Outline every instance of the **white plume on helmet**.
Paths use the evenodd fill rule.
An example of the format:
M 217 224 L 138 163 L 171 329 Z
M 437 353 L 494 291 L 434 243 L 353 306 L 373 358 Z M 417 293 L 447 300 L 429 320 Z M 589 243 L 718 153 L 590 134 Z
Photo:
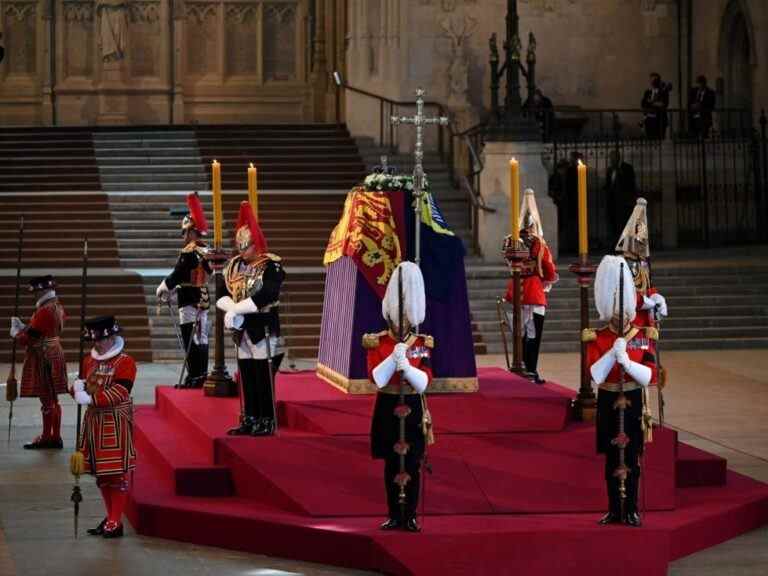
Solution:
M 399 327 L 399 309 L 398 278 L 402 273 L 402 279 L 404 316 L 413 327 L 420 325 L 424 320 L 425 316 L 426 300 L 424 282 L 420 268 L 414 262 L 404 261 L 397 266 L 389 280 L 382 304 L 382 314 L 385 320 L 389 321 L 395 328 Z
M 594 291 L 595 305 L 602 321 L 609 321 L 614 317 L 618 317 L 620 300 L 619 295 L 619 285 L 620 269 L 623 263 L 623 271 L 624 283 L 623 287 L 624 301 L 624 318 L 631 322 L 635 319 L 636 311 L 636 291 L 632 274 L 624 258 L 620 256 L 608 255 L 601 260 L 596 273 Z
M 526 229 L 533 226 L 533 235 L 541 239 L 544 237 L 542 222 L 535 198 L 535 193 L 532 188 L 526 189 L 521 203 L 520 216 L 520 225 L 521 229 Z

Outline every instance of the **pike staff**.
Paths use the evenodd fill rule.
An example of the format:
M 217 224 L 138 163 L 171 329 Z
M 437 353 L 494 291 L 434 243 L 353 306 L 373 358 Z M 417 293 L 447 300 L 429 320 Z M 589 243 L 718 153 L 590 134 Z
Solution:
M 619 455 L 619 463 L 613 474 L 619 481 L 619 493 L 621 505 L 621 519 L 625 517 L 627 490 L 626 484 L 629 472 L 625 460 L 625 452 L 629 439 L 625 431 L 625 411 L 631 404 L 624 392 L 624 385 L 626 376 L 624 366 L 619 364 L 619 378 L 618 387 L 619 395 L 613 407 L 618 410 L 618 433 L 612 443 L 617 446 Z M 621 262 L 619 269 L 619 338 L 624 338 L 625 334 L 624 309 L 625 305 L 624 298 L 624 263 Z
M 11 346 L 11 365 L 6 384 L 6 399 L 9 403 L 8 430 L 7 441 L 10 445 L 12 427 L 14 402 L 18 396 L 18 383 L 16 377 L 16 364 L 17 342 L 14 336 Z M 22 265 L 23 240 L 24 230 L 24 217 L 20 217 L 17 251 L 17 270 L 15 283 L 14 318 L 18 317 L 19 313 L 21 273 Z
M 80 449 L 82 412 L 82 407 L 78 402 L 76 410 L 76 423 L 75 452 L 71 455 L 70 470 L 74 477 L 74 484 L 70 500 L 73 504 L 75 538 L 78 538 L 78 524 L 80 504 L 83 500 L 79 482 L 80 475 L 84 473 L 84 456 Z M 79 357 L 78 379 L 83 380 L 85 376 L 84 371 L 84 365 L 85 323 L 87 303 L 88 248 L 88 238 L 86 234 L 83 245 L 83 264 L 81 280 L 80 332 L 79 345 Z

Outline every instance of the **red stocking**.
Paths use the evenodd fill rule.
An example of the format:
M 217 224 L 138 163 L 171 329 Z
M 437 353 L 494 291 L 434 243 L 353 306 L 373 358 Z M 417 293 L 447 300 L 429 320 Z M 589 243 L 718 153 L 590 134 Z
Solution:
M 111 513 L 113 507 L 111 495 L 111 488 L 108 484 L 104 483 L 99 483 L 99 487 L 105 504 L 106 518 L 109 519 L 112 513 Z
M 52 405 L 52 406 L 50 437 L 53 440 L 61 440 L 61 424 L 62 412 L 61 405 L 57 402 Z
M 114 477 L 110 483 L 111 497 L 111 507 L 108 518 L 110 526 L 116 526 L 121 524 L 122 517 L 126 506 L 128 494 L 126 481 L 124 475 Z
M 40 439 L 46 441 L 51 439 L 50 433 L 53 414 L 53 410 L 52 406 L 48 400 L 41 398 L 41 402 L 42 404 L 41 408 L 43 425 L 43 430 Z

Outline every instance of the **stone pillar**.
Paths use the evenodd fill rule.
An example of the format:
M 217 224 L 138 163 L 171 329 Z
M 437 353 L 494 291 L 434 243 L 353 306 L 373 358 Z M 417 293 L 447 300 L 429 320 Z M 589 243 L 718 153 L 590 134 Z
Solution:
M 172 87 L 172 118 L 174 124 L 184 124 L 186 119 L 185 114 L 184 89 L 183 86 L 184 68 L 183 55 L 185 53 L 184 46 L 184 30 L 186 19 L 185 4 L 183 0 L 172 0 L 173 19 L 171 24 L 173 27 L 173 40 L 172 55 L 173 61 L 171 64 L 173 70 Z
M 56 48 L 54 41 L 53 27 L 55 26 L 53 0 L 45 0 L 43 5 L 42 22 L 45 28 L 44 63 L 44 68 L 42 92 L 43 93 L 42 104 L 42 124 L 46 126 L 51 126 L 55 124 L 54 101 L 53 103 L 55 80 L 54 76 L 55 72 L 54 64 Z
M 479 244 L 485 262 L 492 264 L 503 264 L 502 249 L 504 237 L 509 233 L 509 160 L 514 156 L 520 163 L 521 193 L 528 188 L 532 188 L 535 192 L 536 201 L 542 218 L 545 237 L 555 259 L 558 254 L 558 224 L 556 207 L 548 194 L 548 175 L 543 163 L 544 144 L 540 142 L 511 142 L 494 141 L 486 143 L 482 153 L 484 166 L 481 176 L 481 192 L 487 204 L 496 210 L 494 213 L 480 212 L 479 223 Z
M 678 248 L 677 209 L 676 189 L 675 158 L 673 147 L 675 145 L 669 140 L 662 143 L 661 162 L 662 206 L 662 245 L 664 249 Z

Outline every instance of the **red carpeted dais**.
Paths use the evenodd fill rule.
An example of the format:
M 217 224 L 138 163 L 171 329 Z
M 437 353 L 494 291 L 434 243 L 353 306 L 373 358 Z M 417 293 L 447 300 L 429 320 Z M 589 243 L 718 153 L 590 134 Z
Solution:
M 673 430 L 657 430 L 643 460 L 643 500 L 645 527 L 638 529 L 616 526 L 601 528 L 595 524 L 606 505 L 602 459 L 594 453 L 594 427 L 568 421 L 572 393 L 556 385 L 537 386 L 499 369 L 480 370 L 480 393 L 428 397 L 438 439 L 428 454 L 433 473 L 425 475 L 423 533 L 384 533 L 377 529 L 386 512 L 381 462 L 371 460 L 367 435 L 373 398 L 343 395 L 309 373 L 280 374 L 277 380 L 280 422 L 279 435 L 271 438 L 230 438 L 225 433 L 238 420 L 239 400 L 207 398 L 198 390 L 157 389 L 156 405 L 136 408 L 135 431 L 139 459 L 128 516 L 140 534 L 259 553 L 396 574 L 476 574 L 665 575 L 669 561 L 719 543 L 768 522 L 768 486 L 726 470 L 725 460 L 679 443 Z

